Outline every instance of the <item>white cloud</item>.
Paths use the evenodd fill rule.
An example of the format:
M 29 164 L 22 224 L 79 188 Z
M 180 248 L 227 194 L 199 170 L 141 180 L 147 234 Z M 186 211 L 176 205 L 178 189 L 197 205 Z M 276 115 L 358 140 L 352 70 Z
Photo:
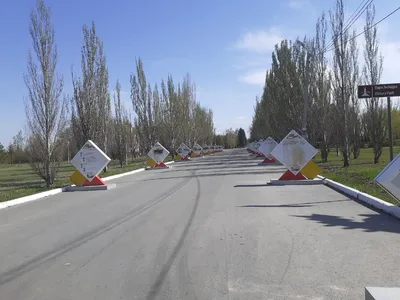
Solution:
M 293 39 L 301 33 L 294 29 L 287 30 L 280 27 L 271 27 L 264 30 L 256 30 L 248 32 L 239 38 L 234 45 L 234 49 L 243 51 L 236 56 L 236 61 L 233 65 L 234 68 L 241 71 L 238 77 L 239 82 L 256 86 L 261 87 L 264 85 L 265 79 L 265 72 L 270 67 L 271 61 L 271 54 L 274 50 L 276 44 L 278 44 L 285 39 Z
M 239 121 L 245 120 L 249 118 L 249 116 L 238 116 L 235 118 L 238 122 Z
M 380 42 L 380 49 L 384 57 L 383 68 L 383 72 L 381 80 L 382 83 L 395 83 L 400 81 L 399 78 L 400 78 L 399 74 L 400 66 L 400 41 L 395 42 Z
M 276 28 L 271 28 L 266 31 L 264 30 L 253 31 L 255 32 L 249 32 L 245 34 L 236 42 L 234 46 L 236 49 L 245 50 L 258 53 L 262 53 L 271 52 L 276 44 L 280 42 L 283 38 L 281 32 Z
M 234 68 L 241 71 L 248 71 L 249 69 L 260 68 L 260 66 L 264 66 L 266 68 L 270 65 L 271 61 L 271 53 L 267 54 L 264 54 L 254 55 L 254 53 L 244 53 L 246 54 L 236 56 L 235 62 L 233 65 Z
M 239 81 L 241 81 L 241 82 L 253 85 L 257 85 L 262 87 L 264 85 L 266 76 L 266 68 L 262 70 L 260 70 L 252 71 L 247 73 L 247 74 L 240 77 L 239 76 Z
M 298 9 L 302 8 L 308 4 L 309 4 L 309 1 L 307 0 L 291 0 L 288 2 L 288 6 L 293 9 Z

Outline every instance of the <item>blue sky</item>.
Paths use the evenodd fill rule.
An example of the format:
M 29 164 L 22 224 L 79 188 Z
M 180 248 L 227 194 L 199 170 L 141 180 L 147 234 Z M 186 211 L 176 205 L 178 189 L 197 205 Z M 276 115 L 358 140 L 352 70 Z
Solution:
M 110 91 L 118 78 L 121 82 L 124 99 L 131 109 L 129 94 L 129 74 L 135 70 L 135 56 L 143 59 L 146 73 L 150 82 L 159 82 L 171 72 L 175 80 L 181 79 L 186 72 L 190 73 L 197 86 L 197 98 L 203 105 L 213 109 L 216 132 L 221 132 L 230 127 L 235 128 L 243 127 L 248 132 L 256 96 L 261 94 L 265 71 L 269 67 L 272 47 L 283 38 L 293 39 L 297 36 L 313 35 L 316 20 L 322 11 L 332 8 L 335 0 L 282 0 L 278 1 L 260 0 L 220 0 L 186 1 L 180 0 L 158 1 L 119 0 L 115 1 L 85 0 L 47 0 L 46 4 L 51 7 L 59 54 L 58 72 L 64 76 L 65 84 L 64 94 L 71 94 L 71 65 L 80 74 L 80 48 L 82 44 L 82 26 L 94 20 L 97 26 L 97 32 L 103 40 L 109 68 Z M 1 44 L 0 49 L 0 142 L 7 145 L 13 136 L 24 127 L 25 118 L 23 100 L 27 94 L 22 75 L 26 70 L 27 54 L 31 44 L 28 31 L 30 10 L 35 6 L 35 0 L 12 0 L 5 3 L 0 11 Z M 400 12 L 379 25 L 382 51 L 385 58 L 383 81 L 400 82 L 400 37 L 396 32 L 400 25 Z M 374 0 L 377 7 L 377 20 L 399 6 L 398 0 Z M 347 0 L 346 10 L 350 16 L 362 0 Z M 361 20 L 354 25 L 360 31 L 363 25 Z

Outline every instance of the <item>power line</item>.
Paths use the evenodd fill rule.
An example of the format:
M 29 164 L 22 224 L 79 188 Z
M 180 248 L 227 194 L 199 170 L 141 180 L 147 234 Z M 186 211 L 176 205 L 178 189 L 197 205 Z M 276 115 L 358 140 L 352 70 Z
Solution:
M 390 13 L 378 21 L 374 24 L 367 28 L 365 30 L 358 34 L 353 37 L 349 38 L 346 42 L 347 42 L 351 41 L 355 39 L 369 30 L 375 27 L 382 22 L 391 16 L 395 13 L 400 10 L 400 6 L 394 10 Z M 335 48 L 332 48 L 325 51 L 326 52 L 332 51 Z
M 352 19 L 357 12 L 363 4 L 365 1 L 369 1 L 367 0 L 363 0 L 356 9 L 350 17 L 349 19 Z M 344 25 L 347 26 L 346 24 Z M 349 22 L 345 22 L 347 23 Z
M 369 2 L 365 3 L 363 7 L 362 7 L 358 13 L 354 18 L 350 24 L 345 28 L 345 31 L 348 31 L 350 28 L 360 17 L 372 3 L 373 1 L 374 0 L 369 0 Z
M 359 10 L 363 4 L 365 5 L 364 1 L 365 2 L 370 0 L 363 0 L 356 9 L 344 25 L 346 31 L 346 29 L 350 26 L 348 26 L 351 21 L 354 20 L 355 15 L 357 15 L 359 11 Z M 325 51 L 333 46 L 335 41 L 335 38 L 333 38 L 331 42 L 323 49 L 323 52 L 325 52 Z M 341 36 L 343 34 L 342 32 Z M 338 38 L 337 36 L 336 40 Z
M 335 40 L 338 40 L 340 36 L 343 36 L 351 27 L 360 17 L 362 15 L 372 2 L 374 0 L 363 0 L 346 23 L 345 22 L 344 28 L 338 37 L 332 39 L 332 41 L 324 48 L 323 52 L 330 51 L 329 49 L 333 47 L 335 43 Z

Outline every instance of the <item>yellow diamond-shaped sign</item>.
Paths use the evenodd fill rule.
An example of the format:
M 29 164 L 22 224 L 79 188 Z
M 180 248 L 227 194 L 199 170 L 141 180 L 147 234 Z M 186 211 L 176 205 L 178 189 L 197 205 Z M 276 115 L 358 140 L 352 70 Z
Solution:
M 152 168 L 156 166 L 156 163 L 153 159 L 149 158 L 146 163 L 147 165 L 148 166 Z
M 305 177 L 309 179 L 313 179 L 317 177 L 322 171 L 322 169 L 315 163 L 311 160 L 301 169 L 301 174 L 305 176 Z
M 77 186 L 82 186 L 86 180 L 86 177 L 83 175 L 77 170 L 70 176 L 70 178 L 71 182 Z

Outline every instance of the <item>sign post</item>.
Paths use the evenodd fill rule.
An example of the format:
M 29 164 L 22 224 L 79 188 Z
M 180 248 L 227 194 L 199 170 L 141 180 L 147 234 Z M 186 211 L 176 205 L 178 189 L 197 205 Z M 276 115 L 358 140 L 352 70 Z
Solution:
M 388 122 L 388 137 L 390 156 L 390 161 L 394 160 L 393 159 L 393 149 L 392 126 L 392 122 L 391 101 L 391 97 L 400 97 L 400 83 L 393 83 L 389 84 L 365 85 L 358 85 L 358 99 L 378 98 L 387 97 Z
M 189 156 L 190 152 L 190 148 L 183 143 L 178 147 L 177 151 L 176 149 L 177 154 L 175 158 L 175 162 L 182 161 L 186 161 L 190 160 Z
M 269 137 L 267 139 L 262 142 L 258 149 L 258 150 L 264 157 L 265 158 L 264 161 L 260 162 L 259 165 L 264 165 L 273 163 L 277 163 L 276 162 L 274 158 L 271 154 L 271 153 L 275 148 L 278 144 L 273 138 Z
M 77 170 L 69 177 L 71 181 L 75 186 L 68 187 L 67 191 L 86 190 L 96 190 L 103 189 L 105 190 L 109 188 L 106 184 L 98 175 L 108 164 L 111 160 L 92 140 L 88 140 L 82 147 L 70 162 Z
M 149 159 L 147 162 L 147 165 L 146 170 L 155 169 L 165 168 L 169 168 L 164 162 L 165 158 L 168 156 L 170 152 L 163 146 L 158 142 L 150 149 L 150 150 L 147 155 L 148 155 Z
M 202 152 L 203 152 L 203 148 L 197 143 L 196 142 L 193 148 L 193 156 L 196 157 L 203 157 Z
M 391 100 L 389 96 L 387 98 L 388 120 L 388 137 L 389 143 L 390 161 L 394 160 L 393 159 L 393 146 L 392 129 L 392 121 L 391 104 Z
M 271 180 L 270 184 L 286 184 L 290 183 L 295 184 L 320 184 L 321 180 L 314 180 L 321 170 L 312 160 L 318 151 L 310 144 L 298 133 L 293 129 L 272 151 L 270 155 L 283 164 L 287 170 L 278 180 Z M 307 166 L 306 172 L 302 171 Z

